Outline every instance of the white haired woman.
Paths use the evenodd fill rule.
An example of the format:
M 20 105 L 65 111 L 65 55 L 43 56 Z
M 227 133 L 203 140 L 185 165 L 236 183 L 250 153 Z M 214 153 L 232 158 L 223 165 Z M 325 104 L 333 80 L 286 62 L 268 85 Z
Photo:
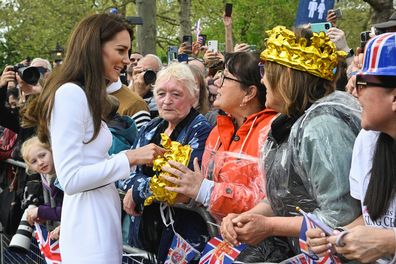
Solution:
M 160 133 L 165 133 L 172 141 L 176 141 L 184 145 L 190 145 L 192 149 L 191 157 L 188 167 L 193 168 L 193 163 L 200 164 L 206 141 L 212 127 L 204 116 L 194 109 L 198 97 L 199 89 L 196 84 L 194 76 L 188 65 L 175 63 L 162 70 L 158 74 L 156 83 L 154 87 L 154 95 L 158 108 L 159 116 L 153 120 L 140 130 L 138 139 L 134 147 L 140 147 L 152 143 L 159 145 L 161 140 Z M 165 261 L 173 236 L 173 228 L 163 225 L 158 204 L 153 204 L 144 208 L 143 212 L 139 212 L 139 208 L 143 207 L 144 200 L 151 195 L 149 188 L 149 182 L 154 173 L 150 166 L 138 166 L 136 170 L 125 185 L 125 190 L 128 190 L 124 200 L 124 209 L 128 213 L 136 216 L 131 224 L 130 241 L 131 245 L 156 253 L 159 261 Z M 206 223 L 194 212 L 174 207 L 174 228 L 178 233 L 198 250 L 202 250 L 208 238 Z

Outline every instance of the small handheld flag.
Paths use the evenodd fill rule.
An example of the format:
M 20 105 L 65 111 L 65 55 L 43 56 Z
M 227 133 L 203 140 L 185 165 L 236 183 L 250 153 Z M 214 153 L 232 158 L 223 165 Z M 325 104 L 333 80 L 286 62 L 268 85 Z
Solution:
M 186 264 L 190 261 L 194 259 L 198 254 L 199 256 L 199 251 L 198 251 L 193 247 L 177 233 L 175 233 L 171 246 L 169 249 L 167 259 L 166 258 L 165 264 Z
M 242 250 L 246 249 L 246 244 L 241 244 L 235 247 L 224 241 L 220 236 L 216 236 L 209 240 L 203 251 L 199 264 L 232 264 L 238 256 Z
M 61 264 L 62 262 L 60 253 L 59 242 L 58 240 L 54 241 L 50 239 L 50 233 L 46 230 L 42 230 L 39 224 L 35 223 L 35 227 L 36 231 L 35 237 L 38 243 L 41 254 L 44 256 L 47 264 Z

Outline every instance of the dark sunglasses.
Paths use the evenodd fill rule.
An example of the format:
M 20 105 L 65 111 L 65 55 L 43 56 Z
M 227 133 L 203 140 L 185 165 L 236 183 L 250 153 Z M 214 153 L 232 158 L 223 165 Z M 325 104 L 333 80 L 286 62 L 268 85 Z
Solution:
M 368 87 L 379 87 L 383 88 L 390 89 L 396 88 L 396 76 L 383 76 L 385 75 L 380 76 L 370 75 L 365 75 L 360 74 L 356 75 L 356 88 L 358 93 L 361 89 Z

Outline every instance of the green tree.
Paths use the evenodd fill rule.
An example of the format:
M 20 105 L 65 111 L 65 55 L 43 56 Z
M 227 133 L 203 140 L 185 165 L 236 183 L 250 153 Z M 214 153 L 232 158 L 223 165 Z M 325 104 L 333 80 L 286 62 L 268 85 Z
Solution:
M 72 29 L 79 20 L 87 14 L 95 11 L 95 7 L 93 3 L 79 0 L 69 0 L 61 2 L 54 0 L 39 1 L 21 0 L 11 0 L 0 4 L 1 11 L 0 16 L 2 31 L 0 50 L 0 56 L 3 60 L 0 62 L 2 67 L 6 64 L 13 64 L 22 60 L 26 57 L 40 57 L 50 59 L 50 51 L 54 49 L 57 42 L 65 46 L 68 36 Z

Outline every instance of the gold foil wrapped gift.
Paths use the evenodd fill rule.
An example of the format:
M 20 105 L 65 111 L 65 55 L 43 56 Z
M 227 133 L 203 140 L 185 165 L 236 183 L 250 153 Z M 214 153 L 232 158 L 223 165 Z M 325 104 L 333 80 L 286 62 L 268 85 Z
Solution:
M 170 166 L 168 162 L 170 160 L 175 161 L 187 166 L 189 162 L 192 150 L 189 145 L 182 146 L 179 142 L 171 141 L 169 137 L 163 133 L 161 135 L 161 144 L 166 150 L 164 156 L 156 158 L 153 162 L 153 171 L 158 171 L 159 173 L 151 178 L 149 185 L 150 191 L 152 192 L 152 196 L 148 197 L 144 202 L 144 206 L 148 206 L 155 200 L 166 203 L 170 205 L 174 204 L 178 193 L 167 191 L 165 188 L 166 185 L 172 187 L 176 185 L 167 181 L 161 176 L 164 175 L 175 177 L 177 177 L 173 175 L 162 171 L 162 166 Z

